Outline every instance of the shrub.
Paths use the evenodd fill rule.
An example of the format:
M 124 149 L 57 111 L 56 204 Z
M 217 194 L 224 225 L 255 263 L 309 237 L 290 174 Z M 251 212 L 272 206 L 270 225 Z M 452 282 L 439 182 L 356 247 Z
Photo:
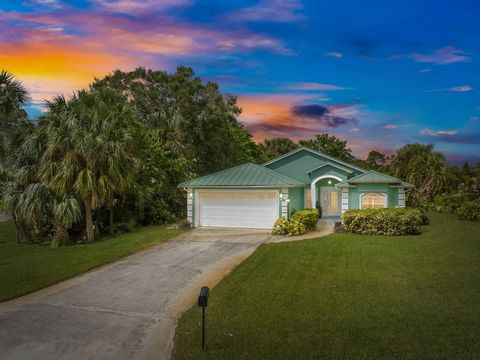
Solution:
M 272 231 L 272 234 L 275 235 L 287 235 L 288 231 L 288 225 L 289 221 L 287 219 L 283 218 L 279 218 L 274 224 Z
M 450 213 L 454 214 L 458 213 L 459 208 L 468 200 L 466 196 L 462 194 L 455 194 L 453 195 L 440 195 L 434 198 L 431 208 L 436 211 L 443 213 Z
M 293 219 L 292 219 L 288 221 L 288 236 L 293 236 L 305 234 L 307 231 L 307 229 L 305 225 L 301 222 L 297 220 Z
M 416 234 L 420 233 L 420 227 L 425 221 L 423 212 L 418 209 L 410 208 L 387 208 L 383 209 L 354 209 L 346 211 L 343 215 L 343 221 L 346 231 L 353 233 L 372 235 L 399 235 Z
M 289 220 L 283 218 L 279 218 L 275 223 L 273 227 L 272 234 L 275 235 L 285 235 L 292 236 L 306 234 L 307 230 L 304 224 L 297 220 L 293 219 Z
M 457 210 L 458 216 L 461 219 L 477 221 L 480 221 L 480 199 L 477 200 L 469 201 L 463 203 Z
M 305 210 L 296 211 L 291 217 L 292 220 L 294 220 L 298 221 L 304 225 L 307 230 L 312 230 L 316 228 L 316 225 L 319 217 L 319 213 L 318 209 L 303 209 Z
M 192 227 L 192 223 L 186 219 L 182 219 L 179 224 L 179 226 L 180 228 L 185 230 L 193 228 Z

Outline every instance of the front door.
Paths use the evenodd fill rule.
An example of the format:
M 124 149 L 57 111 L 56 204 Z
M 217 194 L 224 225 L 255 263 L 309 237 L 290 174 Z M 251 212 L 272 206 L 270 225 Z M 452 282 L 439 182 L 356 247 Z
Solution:
M 341 192 L 333 187 L 320 187 L 321 196 L 322 216 L 325 217 L 341 217 Z

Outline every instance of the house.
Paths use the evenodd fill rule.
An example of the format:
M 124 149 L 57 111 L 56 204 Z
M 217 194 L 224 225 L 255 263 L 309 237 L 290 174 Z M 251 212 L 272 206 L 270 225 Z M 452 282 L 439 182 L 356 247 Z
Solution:
M 260 165 L 248 163 L 178 184 L 187 191 L 187 217 L 194 227 L 203 226 L 251 228 L 270 229 L 279 217 L 288 218 L 294 210 L 314 207 L 318 203 L 322 208 L 323 217 L 340 218 L 342 213 L 348 209 L 366 208 L 405 207 L 405 190 L 413 186 L 401 180 L 375 171 L 369 171 L 306 147 L 301 147 Z

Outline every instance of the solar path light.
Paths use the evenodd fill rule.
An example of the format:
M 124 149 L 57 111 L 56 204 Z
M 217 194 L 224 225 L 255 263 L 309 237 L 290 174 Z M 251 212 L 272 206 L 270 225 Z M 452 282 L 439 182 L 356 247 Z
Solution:
M 205 348 L 205 308 L 207 307 L 208 301 L 209 288 L 205 286 L 201 288 L 200 293 L 198 299 L 198 306 L 202 308 L 202 341 L 201 348 L 203 352 Z

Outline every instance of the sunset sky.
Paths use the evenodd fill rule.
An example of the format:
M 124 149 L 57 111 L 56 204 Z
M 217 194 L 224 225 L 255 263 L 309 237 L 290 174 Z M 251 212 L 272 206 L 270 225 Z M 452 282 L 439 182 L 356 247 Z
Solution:
M 14 73 L 30 91 L 33 99 L 28 108 L 30 114 L 37 115 L 42 111 L 44 100 L 61 93 L 68 94 L 115 69 L 130 70 L 139 66 L 170 71 L 179 65 L 191 66 L 202 79 L 219 82 L 222 92 L 236 94 L 243 110 L 241 119 L 258 140 L 279 136 L 288 136 L 296 140 L 326 132 L 347 140 L 355 155 L 363 158 L 372 148 L 389 153 L 406 143 L 433 143 L 453 163 L 480 161 L 480 2 L 472 0 L 332 1 L 269 0 L 251 1 L 135 0 L 0 0 L 0 67 Z

